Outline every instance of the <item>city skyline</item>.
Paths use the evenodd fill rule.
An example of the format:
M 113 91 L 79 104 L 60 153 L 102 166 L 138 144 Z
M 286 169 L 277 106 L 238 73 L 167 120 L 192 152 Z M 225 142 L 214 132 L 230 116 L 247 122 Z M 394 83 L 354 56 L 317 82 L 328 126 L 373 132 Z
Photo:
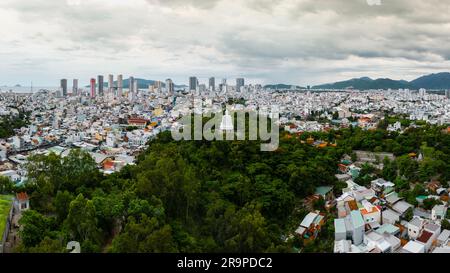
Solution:
M 176 83 L 185 85 L 189 75 L 196 75 L 200 79 L 214 75 L 218 78 L 233 78 L 244 77 L 246 82 L 267 84 L 282 83 L 304 86 L 319 84 L 366 76 L 374 78 L 386 77 L 409 80 L 421 75 L 444 71 L 450 66 L 448 44 L 449 24 L 448 13 L 450 4 L 439 1 L 382 1 L 382 5 L 368 5 L 366 0 L 335 1 L 290 0 L 262 1 L 246 0 L 230 3 L 224 0 L 206 1 L 167 1 L 147 0 L 117 1 L 93 0 L 43 1 L 7 0 L 0 3 L 0 16 L 8 21 L 8 28 L 3 28 L 0 32 L 4 40 L 0 48 L 2 57 L 0 85 L 28 85 L 32 80 L 35 86 L 49 86 L 68 75 L 80 79 L 88 79 L 99 71 L 107 71 L 115 75 L 126 71 L 138 78 L 147 78 L 163 80 L 169 77 Z M 136 19 L 132 21 L 126 19 L 132 15 Z

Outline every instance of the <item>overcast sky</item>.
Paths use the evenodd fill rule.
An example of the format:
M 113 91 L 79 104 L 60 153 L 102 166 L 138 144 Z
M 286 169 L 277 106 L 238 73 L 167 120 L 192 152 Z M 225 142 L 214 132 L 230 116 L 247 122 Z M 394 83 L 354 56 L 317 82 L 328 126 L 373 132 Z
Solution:
M 367 5 L 371 0 L 122 0 L 0 0 L 0 17 L 2 21 L 0 31 L 0 85 L 29 84 L 32 80 L 35 86 L 56 86 L 61 78 L 79 78 L 82 84 L 87 83 L 92 76 L 114 74 L 157 80 L 174 79 L 177 84 L 187 83 L 190 75 L 197 75 L 203 83 L 208 76 L 231 79 L 244 76 L 248 82 L 297 84 L 303 86 L 367 76 L 410 80 L 424 74 L 450 70 L 450 1 L 436 0 L 381 0 L 382 5 Z

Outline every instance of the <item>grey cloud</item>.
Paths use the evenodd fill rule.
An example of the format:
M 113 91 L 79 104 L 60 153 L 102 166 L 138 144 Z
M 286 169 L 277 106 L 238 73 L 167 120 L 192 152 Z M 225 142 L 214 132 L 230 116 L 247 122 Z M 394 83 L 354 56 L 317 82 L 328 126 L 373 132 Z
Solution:
M 188 6 L 205 9 L 210 9 L 216 6 L 217 3 L 221 1 L 222 0 L 145 0 L 151 4 L 157 4 L 172 7 L 184 7 Z
M 89 70 L 85 66 L 81 67 L 82 62 L 90 64 L 100 62 L 103 67 L 117 66 L 116 70 L 136 67 L 136 70 L 143 68 L 152 73 L 159 70 L 168 76 L 195 73 L 242 74 L 277 82 L 277 77 L 292 81 L 305 77 L 313 79 L 324 78 L 331 74 L 371 72 L 381 69 L 389 70 L 389 65 L 396 68 L 401 67 L 403 72 L 442 68 L 450 59 L 450 20 L 449 16 L 450 2 L 434 0 L 382 0 L 382 6 L 368 6 L 366 0 L 243 0 L 239 1 L 209 0 L 135 0 L 115 5 L 105 0 L 88 1 L 81 0 L 81 6 L 72 6 L 61 0 L 1 0 L 0 11 L 14 12 L 24 25 L 29 25 L 29 30 L 20 32 L 20 37 L 5 36 L 6 43 L 0 46 L 0 52 L 19 51 L 14 63 L 30 64 L 26 59 L 38 60 L 35 55 L 46 54 L 45 64 L 54 63 L 49 69 L 54 69 L 60 64 L 54 60 L 69 55 L 73 60 L 74 69 Z M 436 61 L 443 65 L 435 65 Z

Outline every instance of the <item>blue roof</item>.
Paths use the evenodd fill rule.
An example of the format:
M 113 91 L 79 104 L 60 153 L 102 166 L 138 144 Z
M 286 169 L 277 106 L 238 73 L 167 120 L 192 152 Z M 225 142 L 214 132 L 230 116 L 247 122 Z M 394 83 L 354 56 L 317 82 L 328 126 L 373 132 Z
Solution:
M 360 211 L 353 210 L 355 211 L 351 211 L 351 216 L 353 227 L 357 228 L 359 227 L 363 227 L 364 225 L 364 221 L 362 216 L 360 212 Z
M 392 235 L 394 235 L 400 231 L 401 230 L 397 227 L 391 224 L 383 224 L 381 227 L 376 230 L 377 233 L 382 234 L 386 232 Z
M 316 194 L 324 196 L 333 190 L 333 187 L 331 186 L 320 186 L 322 187 L 317 187 L 315 191 L 315 195 Z

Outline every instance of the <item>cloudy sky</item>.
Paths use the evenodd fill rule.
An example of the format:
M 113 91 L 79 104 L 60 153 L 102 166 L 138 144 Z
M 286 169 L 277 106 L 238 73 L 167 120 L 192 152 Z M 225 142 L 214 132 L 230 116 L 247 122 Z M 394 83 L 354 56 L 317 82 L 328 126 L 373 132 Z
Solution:
M 177 84 L 188 83 L 187 76 L 196 75 L 203 81 L 208 77 L 226 78 L 245 77 L 248 82 L 297 84 L 304 86 L 366 76 L 411 80 L 423 74 L 450 70 L 450 2 L 439 0 L 381 0 L 381 5 L 367 5 L 375 0 L 122 0 L 0 0 L 0 16 L 2 23 L 0 30 L 0 85 L 29 84 L 32 80 L 35 86 L 56 86 L 60 78 L 79 78 L 83 84 L 96 74 L 133 75 L 141 78 L 163 80 L 171 77 Z

